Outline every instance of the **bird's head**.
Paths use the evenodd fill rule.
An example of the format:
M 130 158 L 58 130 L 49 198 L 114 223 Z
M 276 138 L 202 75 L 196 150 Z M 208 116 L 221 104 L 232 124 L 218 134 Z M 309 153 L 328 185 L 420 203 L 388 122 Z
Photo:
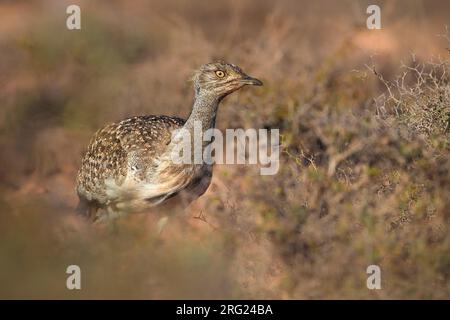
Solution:
M 222 98 L 246 85 L 262 86 L 262 82 L 255 78 L 251 77 L 242 71 L 238 66 L 221 61 L 219 62 L 209 63 L 204 65 L 194 74 L 193 78 L 196 94 L 205 94 L 214 95 L 220 98 Z

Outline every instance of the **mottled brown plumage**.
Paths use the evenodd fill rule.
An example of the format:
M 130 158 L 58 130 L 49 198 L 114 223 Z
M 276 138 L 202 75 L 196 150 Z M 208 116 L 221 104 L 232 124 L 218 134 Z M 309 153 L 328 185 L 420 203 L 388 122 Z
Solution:
M 225 96 L 246 85 L 262 85 L 259 80 L 249 77 L 237 66 L 223 62 L 206 64 L 194 74 L 195 99 L 191 114 L 186 121 L 177 117 L 161 116 L 141 116 L 129 118 L 102 128 L 94 135 L 83 158 L 77 178 L 77 193 L 80 199 L 79 212 L 94 218 L 105 213 L 114 214 L 143 211 L 181 193 L 187 195 L 188 202 L 203 194 L 209 185 L 212 174 L 212 166 L 205 164 L 176 164 L 171 161 L 170 155 L 177 142 L 171 140 L 173 130 L 183 128 L 192 133 L 195 121 L 201 121 L 203 131 L 214 127 L 217 109 L 220 102 Z

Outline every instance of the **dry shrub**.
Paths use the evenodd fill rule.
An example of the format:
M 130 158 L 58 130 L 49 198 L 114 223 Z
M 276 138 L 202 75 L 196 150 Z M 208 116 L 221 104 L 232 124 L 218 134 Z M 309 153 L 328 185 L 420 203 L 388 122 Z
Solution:
M 373 66 L 372 71 L 382 82 L 385 85 L 387 93 L 381 96 L 377 100 L 378 104 L 377 107 L 378 115 L 384 119 L 391 117 L 396 121 L 404 125 L 412 131 L 423 136 L 431 143 L 436 139 L 440 146 L 434 145 L 438 148 L 440 147 L 448 150 L 448 135 L 450 127 L 450 85 L 448 81 L 448 61 L 441 58 L 437 62 L 432 60 L 427 62 L 416 61 L 414 55 L 411 61 L 408 65 L 402 64 L 402 74 L 392 81 L 385 80 Z
M 448 234 L 448 222 L 450 211 L 450 160 L 448 150 L 449 93 L 447 67 L 445 63 L 429 65 L 430 71 L 418 71 L 417 67 L 412 68 L 416 81 L 409 84 L 399 81 L 387 82 L 377 73 L 387 86 L 387 95 L 371 103 L 369 99 L 356 105 L 349 100 L 349 107 L 340 107 L 329 92 L 313 86 L 314 98 L 310 103 L 293 105 L 289 123 L 284 122 L 284 138 L 281 170 L 271 192 L 254 184 L 252 196 L 263 218 L 262 230 L 270 235 L 290 271 L 285 279 L 290 297 L 301 298 L 381 297 L 386 298 L 445 298 L 450 287 L 449 266 L 450 238 Z M 378 292 L 365 291 L 366 267 L 372 264 L 379 264 L 384 275 L 383 290 Z M 366 79 L 357 86 L 371 86 L 373 79 Z M 433 143 L 437 138 L 441 143 Z

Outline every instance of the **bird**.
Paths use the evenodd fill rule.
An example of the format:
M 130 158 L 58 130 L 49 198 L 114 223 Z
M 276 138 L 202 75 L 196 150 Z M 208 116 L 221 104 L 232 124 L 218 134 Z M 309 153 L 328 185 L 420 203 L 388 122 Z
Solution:
M 77 212 L 94 221 L 117 217 L 130 213 L 143 212 L 177 198 L 183 199 L 186 205 L 198 198 L 206 191 L 211 182 L 213 169 L 211 163 L 176 163 L 170 159 L 174 148 L 179 147 L 180 139 L 173 139 L 175 129 L 193 133 L 195 123 L 200 123 L 202 132 L 215 127 L 218 106 L 225 97 L 247 85 L 260 86 L 264 84 L 259 80 L 246 74 L 241 68 L 236 65 L 222 61 L 204 64 L 194 74 L 192 78 L 195 95 L 191 111 L 187 119 L 163 115 L 147 115 L 130 117 L 107 125 L 96 132 L 91 139 L 82 159 L 76 178 L 76 190 L 79 200 Z M 202 142 L 202 148 L 206 148 L 207 142 Z

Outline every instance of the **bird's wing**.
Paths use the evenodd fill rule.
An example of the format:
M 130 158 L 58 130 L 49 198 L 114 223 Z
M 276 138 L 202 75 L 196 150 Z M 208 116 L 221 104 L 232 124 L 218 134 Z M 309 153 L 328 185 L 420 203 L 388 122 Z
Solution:
M 146 174 L 159 154 L 161 154 L 171 139 L 171 131 L 184 125 L 184 120 L 179 118 L 160 116 L 144 116 L 130 118 L 107 126 L 97 132 L 92 139 L 82 161 L 82 165 L 77 178 L 77 193 L 89 200 L 94 200 L 104 204 L 112 201 L 127 190 L 128 174 L 130 170 L 135 170 L 132 181 L 144 180 Z M 119 194 L 117 190 L 123 190 Z
M 77 191 L 79 196 L 85 198 L 89 201 L 97 201 L 101 204 L 105 204 L 108 200 L 106 194 L 105 186 L 106 179 L 114 179 L 117 184 L 121 184 L 124 180 L 126 176 L 126 172 L 127 154 L 121 143 L 118 133 L 118 123 L 107 125 L 95 133 L 91 140 L 87 150 L 82 160 L 82 164 L 77 177 Z

